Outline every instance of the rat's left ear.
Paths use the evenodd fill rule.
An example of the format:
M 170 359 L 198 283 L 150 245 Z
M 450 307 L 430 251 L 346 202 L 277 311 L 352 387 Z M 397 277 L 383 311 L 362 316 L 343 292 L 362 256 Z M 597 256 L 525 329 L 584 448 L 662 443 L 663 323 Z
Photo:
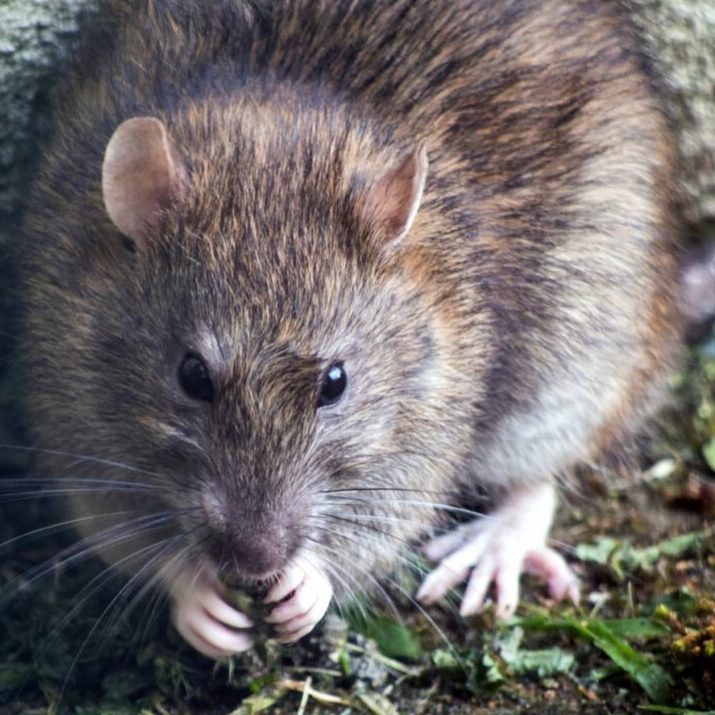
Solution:
M 126 120 L 118 126 L 107 145 L 102 166 L 102 190 L 105 207 L 110 218 L 120 232 L 137 242 L 141 242 L 148 228 L 157 222 L 162 209 L 182 198 L 186 188 L 186 173 L 172 146 L 165 126 L 160 120 L 153 117 L 137 117 Z
M 408 232 L 414 220 L 420 205 L 427 177 L 428 161 L 424 146 L 420 146 L 403 157 L 395 168 L 388 169 L 380 178 L 367 188 L 365 199 L 365 209 L 368 216 L 373 222 L 380 234 L 380 240 L 393 245 L 400 241 Z

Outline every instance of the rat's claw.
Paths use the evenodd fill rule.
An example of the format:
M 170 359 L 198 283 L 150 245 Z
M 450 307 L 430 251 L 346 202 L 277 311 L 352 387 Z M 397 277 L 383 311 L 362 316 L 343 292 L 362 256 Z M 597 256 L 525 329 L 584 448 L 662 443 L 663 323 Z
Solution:
M 561 555 L 552 549 L 546 546 L 540 549 L 535 549 L 528 554 L 525 561 L 525 570 L 540 577 L 548 583 L 550 595 L 556 600 L 570 600 L 575 604 L 579 603 L 580 591 L 578 578 L 574 575 Z
M 250 636 L 234 629 L 250 628 L 253 624 L 244 614 L 236 610 L 223 600 L 225 589 L 219 581 L 204 570 L 197 574 L 182 574 L 173 582 L 170 590 L 173 602 L 172 619 L 179 633 L 195 648 L 204 655 L 216 659 L 222 659 L 250 648 L 253 642 Z
M 483 607 L 486 596 L 490 585 L 494 579 L 496 564 L 495 559 L 493 555 L 487 554 L 473 570 L 468 582 L 462 601 L 460 608 L 460 615 L 465 616 L 479 612 Z
M 294 565 L 286 569 L 280 576 L 278 581 L 268 592 L 263 602 L 266 604 L 276 603 L 284 599 L 299 586 L 306 576 L 305 571 L 299 567 Z
M 515 491 L 503 505 L 485 518 L 459 527 L 452 532 L 432 540 L 424 549 L 427 556 L 442 562 L 425 579 L 416 597 L 428 605 L 444 596 L 449 590 L 469 576 L 460 611 L 465 617 L 478 612 L 483 608 L 490 585 L 494 583 L 496 587 L 496 613 L 499 618 L 506 618 L 513 614 L 519 599 L 519 579 L 523 570 L 537 575 L 547 581 L 551 597 L 559 600 L 568 598 L 577 603 L 579 591 L 578 581 L 562 557 L 545 544 L 555 505 L 555 492 L 549 484 L 542 484 Z
M 438 561 L 443 559 L 449 554 L 455 551 L 468 540 L 469 535 L 480 530 L 478 528 L 479 521 L 463 524 L 453 530 L 432 539 L 427 543 L 423 545 L 422 550 L 426 557 L 433 561 Z
M 417 594 L 417 599 L 428 605 L 440 599 L 451 589 L 466 579 L 472 566 L 479 561 L 488 545 L 487 535 L 476 529 L 480 522 L 475 522 L 460 527 L 429 542 L 423 549 L 428 558 L 435 560 L 442 559 L 438 567 L 427 576 Z M 472 538 L 475 531 L 476 535 Z
M 294 642 L 311 631 L 324 615 L 331 601 L 333 592 L 330 581 L 325 573 L 309 564 L 303 562 L 292 566 L 284 573 L 279 582 L 266 597 L 266 602 L 271 603 L 280 600 L 281 593 L 283 599 L 265 619 L 267 623 L 275 624 L 279 642 L 286 643 Z

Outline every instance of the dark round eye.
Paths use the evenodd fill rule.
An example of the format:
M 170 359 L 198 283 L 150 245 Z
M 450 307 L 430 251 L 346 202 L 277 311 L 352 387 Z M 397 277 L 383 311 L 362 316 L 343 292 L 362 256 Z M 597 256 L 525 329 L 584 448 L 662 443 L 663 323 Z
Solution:
M 207 367 L 203 360 L 197 356 L 192 354 L 187 354 L 180 367 L 179 374 L 179 379 L 181 386 L 187 395 L 195 399 L 209 402 L 212 401 L 214 394 L 213 384 Z
M 347 385 L 347 376 L 342 363 L 334 363 L 327 371 L 324 378 L 318 402 L 318 408 L 336 403 L 342 395 Z

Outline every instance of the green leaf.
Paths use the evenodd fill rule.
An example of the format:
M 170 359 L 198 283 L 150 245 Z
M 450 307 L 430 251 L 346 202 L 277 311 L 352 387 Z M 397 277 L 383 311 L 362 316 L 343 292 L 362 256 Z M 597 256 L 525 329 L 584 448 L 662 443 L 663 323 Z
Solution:
M 601 621 L 616 635 L 627 640 L 634 639 L 642 639 L 655 638 L 670 634 L 670 630 L 666 624 L 660 621 L 649 618 L 623 618 L 621 619 L 610 619 Z
M 488 653 L 485 653 L 482 658 L 482 665 L 484 668 L 484 678 L 489 685 L 493 686 L 497 686 L 506 681 L 506 679 L 500 669 L 498 660 Z
M 571 671 L 575 661 L 574 655 L 557 647 L 539 650 L 519 650 L 514 659 L 508 662 L 511 669 L 517 674 L 536 673 L 540 678 L 560 673 L 567 673 Z
M 610 657 L 612 661 L 630 675 L 642 687 L 652 700 L 659 702 L 667 701 L 672 682 L 669 676 L 661 667 L 633 649 L 630 645 L 616 635 L 603 621 L 581 621 L 571 618 L 566 618 L 576 632 L 594 644 Z
M 438 669 L 451 670 L 456 669 L 460 667 L 460 662 L 457 656 L 451 651 L 443 647 L 432 652 L 432 662 Z
M 577 544 L 575 554 L 579 560 L 593 562 L 604 565 L 607 565 L 615 551 L 622 545 L 622 542 L 610 537 L 599 537 L 594 544 Z
M 338 662 L 344 675 L 349 676 L 353 673 L 351 656 L 345 647 L 342 647 L 338 654 Z
M 580 620 L 570 617 L 550 618 L 545 614 L 537 614 L 524 618 L 513 618 L 509 623 L 517 623 L 523 628 L 548 631 L 559 630 L 571 630 L 595 645 L 607 655 L 615 665 L 629 674 L 655 702 L 663 702 L 667 700 L 672 681 L 669 675 L 658 665 L 633 649 L 624 638 L 656 637 L 667 633 L 667 627 L 652 619 L 615 619 L 598 621 Z
M 523 637 L 523 629 L 518 626 L 511 629 L 497 639 L 496 644 L 502 659 L 516 674 L 537 673 L 541 678 L 552 674 L 569 672 L 574 664 L 574 656 L 560 648 L 556 647 L 548 649 L 536 650 L 521 649 L 521 644 Z
M 501 631 L 495 639 L 495 645 L 499 652 L 502 658 L 506 663 L 510 663 L 516 659 L 523 637 L 525 631 L 519 626 Z
M 541 613 L 536 612 L 528 616 L 514 616 L 509 619 L 506 624 L 507 627 L 520 626 L 527 630 L 549 632 L 566 630 L 571 630 L 571 624 L 562 618 L 554 617 L 547 612 Z
M 682 534 L 649 547 L 640 549 L 630 548 L 623 556 L 623 561 L 630 567 L 639 567 L 645 570 L 653 567 L 661 556 L 675 557 L 680 555 L 711 536 L 712 529 Z
M 675 557 L 680 555 L 709 538 L 713 536 L 713 530 L 709 529 L 679 535 L 645 548 L 636 548 L 627 540 L 621 541 L 608 537 L 601 537 L 591 544 L 579 544 L 576 548 L 576 557 L 583 561 L 588 561 L 610 566 L 619 577 L 623 577 L 623 568 L 632 569 L 639 568 L 647 571 L 653 568 L 657 562 L 662 556 Z
M 710 469 L 715 472 L 715 437 L 713 437 L 703 446 L 702 451 L 703 456 Z
M 269 686 L 275 683 L 278 679 L 278 675 L 272 671 L 254 678 L 250 681 L 249 686 L 251 693 L 255 695 L 258 694 Z
M 388 618 L 379 616 L 372 616 L 368 618 L 364 617 L 354 619 L 353 626 L 364 635 L 374 640 L 382 654 L 390 658 L 399 658 L 417 661 L 421 659 L 423 652 L 419 638 L 411 629 Z

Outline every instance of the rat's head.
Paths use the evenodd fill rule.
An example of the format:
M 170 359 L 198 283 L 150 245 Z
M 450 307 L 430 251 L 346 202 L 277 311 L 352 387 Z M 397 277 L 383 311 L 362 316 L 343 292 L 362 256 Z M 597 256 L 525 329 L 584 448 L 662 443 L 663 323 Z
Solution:
M 52 318 L 44 323 L 35 402 L 44 412 L 45 433 L 78 451 L 150 471 L 158 506 L 174 509 L 187 560 L 202 561 L 208 556 L 221 568 L 242 577 L 261 578 L 280 572 L 299 552 L 333 564 L 339 575 L 343 558 L 366 567 L 390 554 L 425 522 L 430 510 L 413 507 L 425 492 L 441 489 L 458 459 L 459 425 L 464 425 L 465 379 L 447 353 L 451 336 L 445 297 L 426 288 L 418 276 L 428 271 L 418 250 L 427 161 L 425 149 L 378 153 L 346 131 L 326 132 L 317 119 L 302 127 L 276 121 L 269 131 L 257 118 L 247 127 L 229 113 L 220 118 L 189 111 L 182 120 L 135 117 L 117 126 L 103 153 L 101 188 L 103 220 L 79 251 L 65 235 L 57 245 L 81 258 L 68 285 L 55 294 Z M 42 284 L 36 303 L 47 309 L 52 289 Z

